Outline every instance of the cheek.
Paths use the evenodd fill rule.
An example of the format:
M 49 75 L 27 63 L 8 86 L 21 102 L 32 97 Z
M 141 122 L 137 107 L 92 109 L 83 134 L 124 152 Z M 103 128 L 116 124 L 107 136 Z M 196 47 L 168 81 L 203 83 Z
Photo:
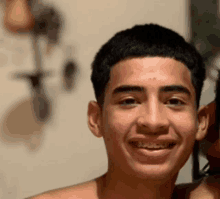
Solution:
M 124 134 L 132 125 L 135 119 L 134 118 L 135 114 L 132 114 L 128 112 L 124 111 L 110 110 L 112 111 L 107 111 L 105 117 L 104 115 L 105 131 L 108 132 L 113 132 L 116 134 Z
M 115 149 L 116 148 L 121 147 L 121 145 L 126 139 L 126 135 L 128 134 L 133 123 L 132 124 L 133 118 L 129 114 L 125 114 L 118 112 L 112 110 L 107 112 L 106 113 L 103 119 L 103 135 L 106 145 L 110 146 L 110 149 L 113 145 Z
M 194 117 L 190 116 L 190 114 L 185 114 L 187 115 L 182 115 L 180 118 L 182 119 L 176 119 L 174 123 L 174 120 L 173 123 L 175 134 L 178 138 L 179 141 L 176 156 L 175 154 L 174 159 L 178 160 L 181 167 L 181 169 L 189 158 L 190 154 L 192 153 L 195 140 L 195 138 L 197 130 L 196 125 L 196 121 Z
M 194 115 L 191 113 L 187 114 L 188 113 L 183 114 L 179 114 L 175 116 L 174 114 L 172 120 L 173 121 L 173 125 L 175 129 L 179 136 L 180 137 L 184 140 L 188 140 L 195 139 L 196 134 L 197 130 L 197 127 L 196 118 L 192 116 Z

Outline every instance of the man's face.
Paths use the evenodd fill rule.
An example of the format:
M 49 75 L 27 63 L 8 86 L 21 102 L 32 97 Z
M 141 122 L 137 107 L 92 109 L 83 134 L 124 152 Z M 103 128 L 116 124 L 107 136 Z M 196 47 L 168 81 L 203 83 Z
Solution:
M 184 64 L 173 59 L 157 57 L 146 57 L 144 58 L 135 58 L 122 61 L 116 64 L 112 69 L 110 75 L 110 79 L 106 89 L 104 102 L 101 114 L 99 116 L 100 125 L 98 131 L 103 136 L 106 146 L 110 166 L 115 170 L 120 170 L 128 174 L 138 176 L 141 178 L 160 178 L 166 176 L 175 176 L 188 159 L 193 147 L 194 142 L 197 137 L 197 113 L 195 101 L 195 91 L 191 81 L 191 77 L 190 72 Z

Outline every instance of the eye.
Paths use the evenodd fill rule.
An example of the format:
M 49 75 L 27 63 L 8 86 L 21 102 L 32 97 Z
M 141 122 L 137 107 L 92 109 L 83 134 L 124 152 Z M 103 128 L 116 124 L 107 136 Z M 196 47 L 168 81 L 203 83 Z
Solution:
M 173 98 L 167 101 L 167 105 L 172 106 L 183 106 L 185 103 L 181 100 L 177 98 Z
M 126 98 L 128 99 L 125 99 L 119 102 L 119 104 L 123 106 L 130 105 L 137 105 L 138 103 L 135 99 L 131 98 Z

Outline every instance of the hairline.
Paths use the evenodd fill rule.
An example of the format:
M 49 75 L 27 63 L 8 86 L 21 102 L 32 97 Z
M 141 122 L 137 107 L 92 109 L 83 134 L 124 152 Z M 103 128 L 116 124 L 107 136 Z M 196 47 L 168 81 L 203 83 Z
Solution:
M 192 72 L 187 65 L 183 61 L 179 60 L 174 57 L 168 56 L 154 55 L 156 56 L 152 55 L 145 55 L 141 56 L 129 56 L 125 58 L 119 60 L 115 63 L 113 65 L 109 66 L 110 70 L 109 75 L 109 79 L 103 91 L 98 100 L 97 100 L 97 104 L 98 103 L 102 111 L 103 107 L 105 101 L 106 91 L 110 82 L 112 68 L 119 63 L 126 60 L 136 59 L 141 58 L 139 59 L 144 58 L 150 57 L 152 58 L 157 57 L 162 58 L 166 58 L 171 59 L 177 61 L 181 63 L 188 69 L 190 73 L 190 77 L 191 83 L 193 87 L 195 96 L 195 103 L 196 111 L 198 110 L 199 106 L 197 104 L 196 92 L 195 88 L 196 89 L 193 83 L 192 78 Z M 99 99 L 101 99 L 102 103 L 99 103 L 98 101 L 100 101 Z

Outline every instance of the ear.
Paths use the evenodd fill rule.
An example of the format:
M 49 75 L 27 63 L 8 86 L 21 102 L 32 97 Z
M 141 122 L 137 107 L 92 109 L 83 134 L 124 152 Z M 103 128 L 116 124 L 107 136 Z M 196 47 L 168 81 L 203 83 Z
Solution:
M 209 121 L 209 114 L 207 110 L 207 106 L 201 106 L 198 111 L 198 130 L 196 136 L 196 140 L 199 141 L 203 139 L 206 135 L 208 131 Z
M 92 133 L 97 137 L 102 137 L 101 124 L 101 109 L 99 104 L 98 103 L 94 101 L 90 101 L 88 105 L 88 110 L 87 114 L 88 120 L 88 126 Z

